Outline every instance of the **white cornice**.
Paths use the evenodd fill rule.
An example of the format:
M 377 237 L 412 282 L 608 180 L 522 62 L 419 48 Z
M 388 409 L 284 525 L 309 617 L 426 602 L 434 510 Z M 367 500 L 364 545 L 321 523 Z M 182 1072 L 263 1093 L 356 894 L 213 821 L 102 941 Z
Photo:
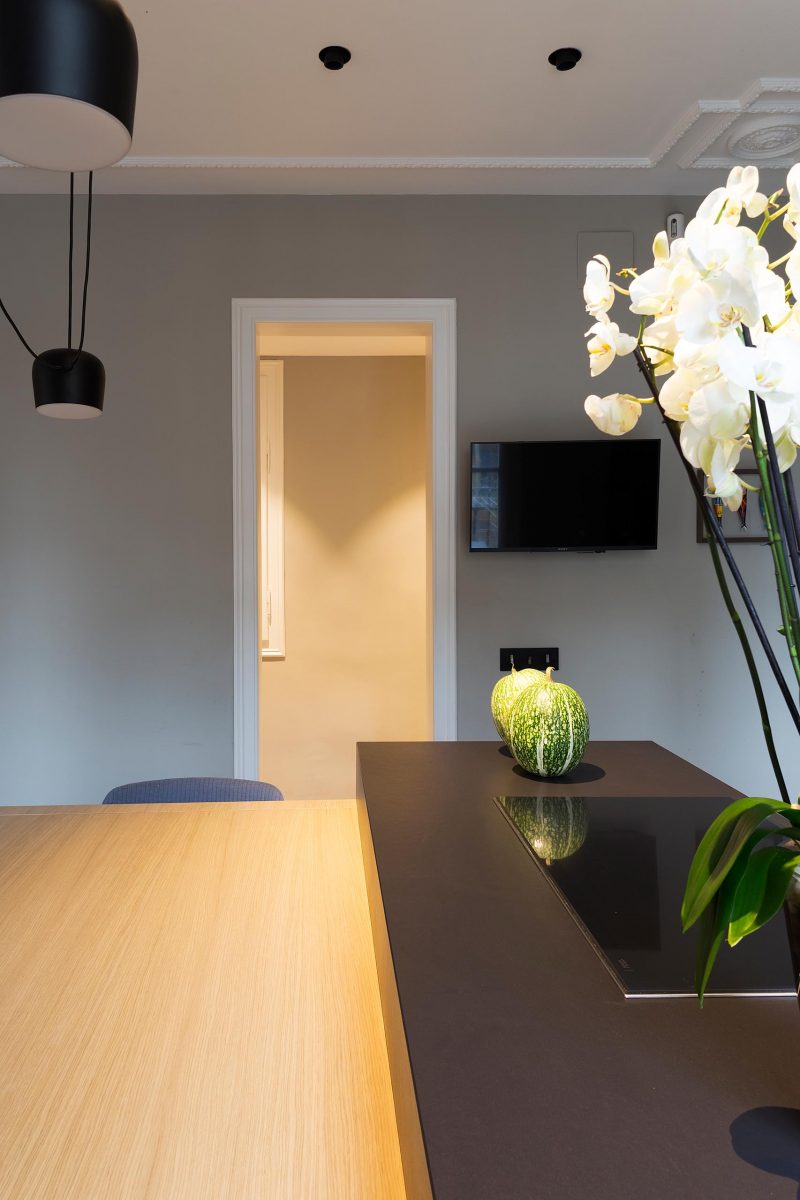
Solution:
M 176 169 L 298 170 L 527 170 L 554 169 L 645 169 L 653 164 L 648 157 L 560 157 L 524 156 L 414 157 L 374 157 L 320 156 L 292 157 L 268 156 L 220 157 L 142 157 L 130 156 L 117 165 L 121 168 Z
M 488 172 L 589 171 L 602 170 L 643 171 L 671 163 L 681 168 L 715 169 L 733 164 L 733 159 L 702 156 L 729 126 L 746 113 L 800 113 L 800 79 L 764 77 L 753 81 L 738 97 L 724 99 L 697 99 L 659 139 L 648 154 L 641 156 L 154 156 L 130 155 L 110 170 L 117 171 L 165 171 L 317 172 L 334 171 L 357 172 L 412 172 L 441 171 Z M 0 169 L 18 170 L 20 165 L 0 157 Z M 784 163 L 776 161 L 768 166 L 782 167 Z M 787 99 L 763 98 L 778 95 Z

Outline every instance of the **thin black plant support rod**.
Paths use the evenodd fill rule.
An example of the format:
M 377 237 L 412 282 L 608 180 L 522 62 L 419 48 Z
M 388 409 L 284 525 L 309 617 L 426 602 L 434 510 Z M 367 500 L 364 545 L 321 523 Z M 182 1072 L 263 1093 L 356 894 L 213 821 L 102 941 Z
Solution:
M 784 475 L 784 482 L 788 499 L 796 541 L 800 550 L 800 512 L 798 512 L 798 504 L 791 468 Z
M 765 402 L 760 396 L 756 396 L 756 400 L 766 443 L 769 468 L 777 507 L 779 530 L 789 554 L 794 580 L 790 580 L 793 606 L 796 613 L 797 603 L 795 591 L 800 585 L 800 554 L 798 550 L 796 531 L 789 512 L 768 412 Z M 745 326 L 743 330 L 743 341 L 746 346 L 752 347 L 752 340 L 749 328 Z
M 800 734 L 800 713 L 789 688 L 740 571 L 722 531 L 692 467 L 685 458 L 681 449 L 679 437 L 673 423 L 666 417 L 660 403 L 659 390 L 650 376 L 649 365 L 639 346 L 633 351 L 636 362 L 663 417 L 687 475 L 709 535 L 714 538 L 723 556 L 741 596 L 760 643 L 796 728 Z
M 791 582 L 793 595 L 800 584 L 800 557 L 783 485 L 783 479 L 778 463 L 776 449 L 765 402 L 761 397 L 756 397 L 767 447 L 768 459 L 781 530 L 789 554 L 794 578 Z
M 768 709 L 752 650 L 740 615 L 734 603 L 724 571 L 715 539 L 710 536 L 708 543 L 715 572 L 725 605 L 740 643 L 750 675 L 756 697 L 765 742 L 782 801 L 788 805 L 791 801 L 773 738 Z
M 779 475 L 764 448 L 756 396 L 750 392 L 751 416 L 749 426 L 750 436 L 756 459 L 761 486 L 760 497 L 770 550 L 772 556 L 780 611 L 783 624 L 783 632 L 796 679 L 800 683 L 800 654 L 798 650 L 798 634 L 800 630 L 796 601 L 786 550 L 786 544 L 774 495 L 776 487 L 782 486 Z
M 72 320 L 73 298 L 73 263 L 74 241 L 74 173 L 70 172 L 69 230 L 68 263 L 68 337 L 67 344 L 68 348 L 72 348 Z

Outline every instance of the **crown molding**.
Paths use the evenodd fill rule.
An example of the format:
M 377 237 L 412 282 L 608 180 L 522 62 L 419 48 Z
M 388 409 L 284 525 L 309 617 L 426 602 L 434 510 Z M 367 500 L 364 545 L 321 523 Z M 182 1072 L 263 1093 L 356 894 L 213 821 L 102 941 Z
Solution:
M 645 169 L 651 165 L 650 157 L 560 157 L 526 156 L 412 157 L 383 157 L 313 156 L 291 157 L 269 156 L 163 157 L 129 156 L 111 169 L 199 169 L 222 170 L 521 170 L 562 169 Z
M 692 165 L 692 169 L 707 170 L 729 170 L 740 161 L 731 157 L 719 156 L 721 157 L 706 157 L 700 158 Z M 798 161 L 796 157 L 770 159 L 767 164 L 761 161 L 758 165 L 760 170 L 788 170 Z
M 682 152 L 671 163 L 683 169 L 715 169 L 733 165 L 734 159 L 702 156 L 738 117 L 748 114 L 788 114 L 800 112 L 800 78 L 764 77 L 755 80 L 737 97 L 726 99 L 699 99 L 689 106 L 646 155 L 636 156 L 173 156 L 130 155 L 109 170 L 116 171 L 239 171 L 243 172 L 364 171 L 473 171 L 509 172 L 624 170 L 645 171 L 664 164 L 676 147 Z M 0 170 L 26 169 L 15 163 L 0 157 Z M 783 167 L 783 161 L 776 160 L 768 166 Z
M 716 140 L 741 117 L 751 115 L 774 114 L 790 114 L 800 112 L 800 78 L 762 77 L 750 84 L 739 97 L 731 100 L 699 100 L 684 116 L 682 131 L 673 141 L 670 149 L 686 137 L 688 143 L 676 164 L 683 169 L 725 169 L 736 165 L 737 160 L 729 156 L 703 156 Z M 788 164 L 785 160 L 775 159 L 763 164 L 763 169 L 778 169 Z M 703 121 L 703 128 L 694 139 L 689 136 L 692 128 L 705 116 L 713 119 Z M 796 98 L 777 100 L 760 98 L 777 94 Z M 687 121 L 687 117 L 693 110 L 695 119 Z

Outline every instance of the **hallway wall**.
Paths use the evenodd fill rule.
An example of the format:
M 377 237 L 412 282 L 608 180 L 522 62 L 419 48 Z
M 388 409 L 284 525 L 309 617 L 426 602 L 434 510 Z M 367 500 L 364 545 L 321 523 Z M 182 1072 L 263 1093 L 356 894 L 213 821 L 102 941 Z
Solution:
M 354 797 L 356 740 L 413 740 L 431 737 L 431 707 L 427 675 L 426 589 L 427 571 L 425 359 L 420 357 L 286 358 L 284 372 L 285 561 L 286 657 L 261 663 L 261 774 L 292 799 Z

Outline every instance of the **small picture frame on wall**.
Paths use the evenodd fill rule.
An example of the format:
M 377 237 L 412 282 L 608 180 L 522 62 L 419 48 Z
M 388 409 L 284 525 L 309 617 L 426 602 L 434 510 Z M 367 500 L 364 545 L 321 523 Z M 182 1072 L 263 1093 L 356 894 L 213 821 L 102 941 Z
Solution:
M 727 541 L 732 544 L 750 542 L 758 544 L 766 544 L 768 540 L 760 498 L 759 490 L 746 490 L 742 506 L 737 512 L 731 511 L 726 504 L 713 495 L 706 493 L 720 522 Z M 736 471 L 742 480 L 755 489 L 759 489 L 760 483 L 757 469 L 749 468 Z M 696 539 L 699 544 L 708 540 L 701 513 L 697 511 Z M 701 485 L 705 485 L 705 477 L 702 471 L 696 471 Z

